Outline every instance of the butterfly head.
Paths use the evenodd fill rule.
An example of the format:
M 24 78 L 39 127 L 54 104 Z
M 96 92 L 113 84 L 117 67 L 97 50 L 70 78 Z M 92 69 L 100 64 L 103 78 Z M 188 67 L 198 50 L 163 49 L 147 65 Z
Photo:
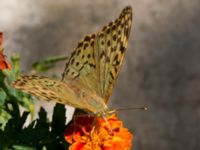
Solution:
M 117 112 L 115 111 L 117 110 L 111 109 L 113 110 L 106 108 L 108 109 L 106 109 L 103 111 L 97 112 L 96 114 L 97 116 L 102 118 L 106 118 L 111 115 Z

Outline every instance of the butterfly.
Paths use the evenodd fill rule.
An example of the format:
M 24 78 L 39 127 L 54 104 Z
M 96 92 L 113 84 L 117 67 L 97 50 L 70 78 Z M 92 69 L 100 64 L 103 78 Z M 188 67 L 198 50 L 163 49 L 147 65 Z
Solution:
M 9 69 L 11 69 L 11 65 L 6 61 L 5 56 L 3 53 L 2 42 L 3 38 L 2 37 L 3 33 L 1 31 L 0 34 L 0 70 Z
M 123 60 L 126 50 L 131 29 L 132 23 L 132 10 L 131 6 L 128 6 L 123 9 L 118 18 L 103 27 L 100 31 L 86 36 L 79 42 L 69 58 L 66 64 L 64 71 L 62 75 L 62 80 L 60 81 L 53 80 L 46 77 L 42 77 L 34 75 L 22 75 L 13 84 L 14 88 L 21 90 L 28 93 L 45 100 L 50 101 L 54 101 L 58 103 L 69 105 L 83 110 L 90 113 L 99 114 L 106 113 L 104 112 L 108 111 L 107 103 L 112 92 L 118 76 Z

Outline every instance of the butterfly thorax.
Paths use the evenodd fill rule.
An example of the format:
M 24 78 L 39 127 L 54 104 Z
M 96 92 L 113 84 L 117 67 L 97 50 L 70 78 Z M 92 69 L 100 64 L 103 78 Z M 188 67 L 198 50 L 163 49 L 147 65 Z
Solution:
M 99 96 L 95 93 L 89 92 L 91 91 L 86 91 L 85 89 L 81 89 L 80 92 L 81 93 L 78 93 L 79 100 L 80 102 L 78 107 L 85 110 L 85 111 L 95 113 L 93 114 L 98 114 L 98 113 L 106 111 L 108 109 L 106 103 L 105 105 L 104 99 Z

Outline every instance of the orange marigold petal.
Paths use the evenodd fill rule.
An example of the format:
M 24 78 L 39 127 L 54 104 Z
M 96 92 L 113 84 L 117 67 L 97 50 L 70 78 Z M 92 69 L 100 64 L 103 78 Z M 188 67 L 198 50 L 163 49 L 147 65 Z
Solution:
M 71 125 L 65 130 L 64 137 L 65 139 L 68 143 L 72 144 L 73 143 L 73 139 L 74 127 L 75 126 Z
M 3 53 L 2 42 L 3 44 L 3 34 L 4 33 L 0 32 L 0 70 L 9 69 L 10 70 L 11 69 L 11 65 L 7 62 Z
M 70 137 L 69 135 L 65 135 L 65 137 L 66 141 L 67 141 L 73 145 L 73 144 L 81 146 L 81 150 L 94 150 L 92 149 L 98 150 L 102 150 L 100 149 L 107 150 L 127 150 L 131 148 L 132 135 L 127 129 L 123 127 L 123 122 L 118 119 L 116 115 L 112 115 L 109 117 L 107 117 L 107 120 L 110 126 L 109 128 L 105 120 L 101 118 L 97 118 L 97 123 L 94 129 L 92 125 L 94 122 L 94 117 L 81 116 L 79 120 L 75 119 L 73 126 L 77 126 L 74 129 L 73 134 L 73 138 L 66 138 L 66 137 Z M 112 131 L 110 129 L 111 127 Z
M 126 139 L 124 139 L 114 136 L 112 139 L 105 142 L 103 147 L 104 149 L 105 150 L 127 150 L 131 148 L 127 146 L 126 143 Z
M 69 150 L 84 150 L 84 146 L 85 144 L 84 143 L 76 142 L 72 144 L 69 148 Z
M 75 132 L 73 135 L 73 140 L 77 142 L 85 142 L 86 138 L 83 137 L 85 136 L 82 136 L 80 132 Z
M 133 138 L 132 134 L 125 128 L 121 128 L 120 131 L 121 132 L 115 132 L 114 135 L 123 139 L 127 139 L 125 140 L 126 144 L 127 147 L 131 147 L 132 138 Z
M 0 50 L 2 50 L 2 46 L 3 38 L 3 34 L 4 33 L 0 32 Z

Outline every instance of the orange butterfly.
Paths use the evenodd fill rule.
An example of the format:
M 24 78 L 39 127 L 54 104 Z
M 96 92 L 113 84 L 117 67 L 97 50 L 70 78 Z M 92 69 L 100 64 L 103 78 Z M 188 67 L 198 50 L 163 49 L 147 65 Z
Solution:
M 0 70 L 9 69 L 11 69 L 11 65 L 5 60 L 5 55 L 3 53 L 2 43 L 3 39 L 2 37 L 3 33 L 1 31 L 0 34 Z

